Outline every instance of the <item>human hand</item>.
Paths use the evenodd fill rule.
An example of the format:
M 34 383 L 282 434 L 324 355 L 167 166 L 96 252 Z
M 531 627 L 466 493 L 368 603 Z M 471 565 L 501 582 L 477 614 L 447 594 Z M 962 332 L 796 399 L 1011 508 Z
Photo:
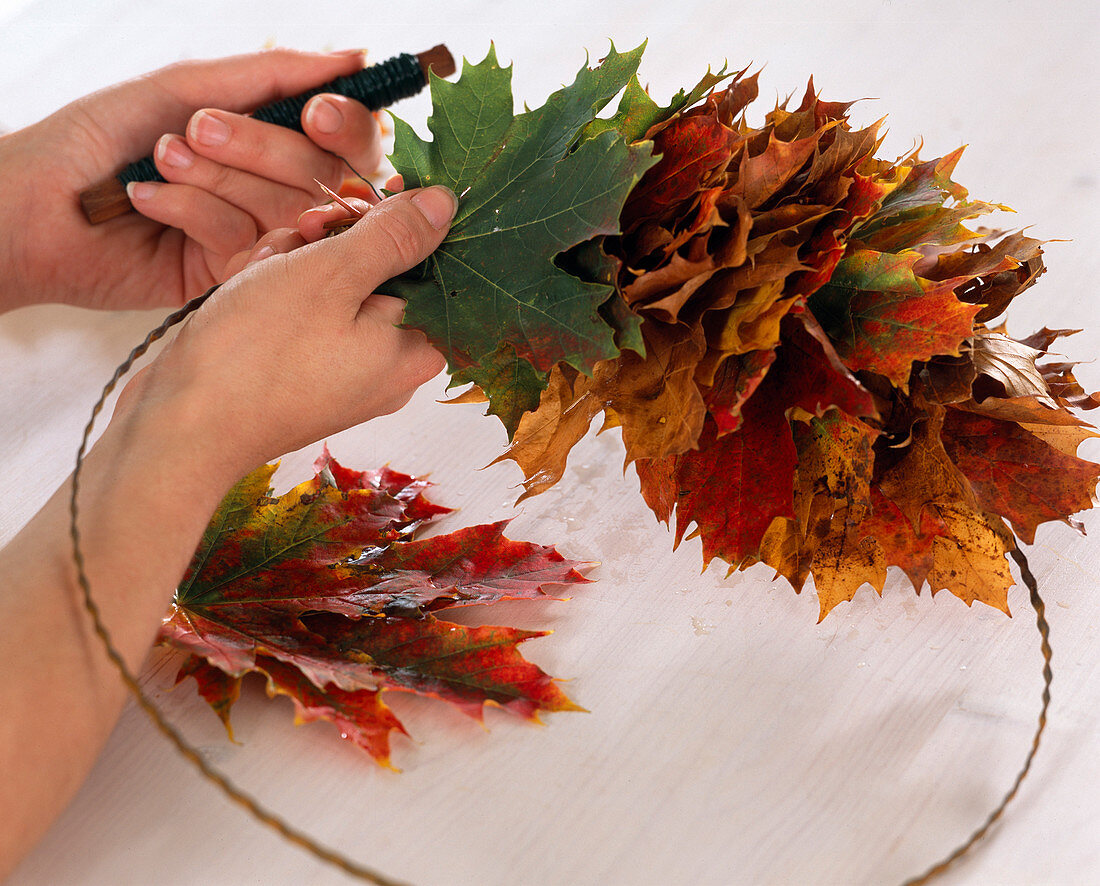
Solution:
M 443 240 L 457 205 L 454 195 L 439 187 L 402 192 L 378 203 L 345 234 L 303 245 L 305 238 L 292 231 L 272 232 L 253 255 L 270 246 L 274 251 L 223 284 L 187 322 L 166 349 L 127 386 L 115 415 L 124 421 L 170 423 L 209 476 L 226 486 L 262 462 L 404 405 L 416 388 L 442 370 L 445 361 L 420 332 L 397 328 L 404 308 L 402 300 L 373 293 L 377 286 L 423 261 Z M 321 229 L 312 223 L 333 209 L 323 209 L 312 214 L 306 231 Z
M 60 302 L 95 308 L 141 308 L 181 304 L 224 277 L 226 261 L 268 230 L 290 223 L 318 198 L 314 177 L 335 189 L 349 170 L 338 154 L 363 173 L 374 170 L 382 154 L 377 124 L 365 107 L 340 96 L 316 96 L 303 111 L 304 135 L 236 114 L 362 68 L 361 53 L 320 54 L 275 50 L 209 62 L 184 62 L 85 97 L 33 126 L 0 138 L 0 166 L 6 185 L 0 216 L 6 239 L 0 249 L 7 273 L 0 283 L 0 310 L 41 302 Z M 169 183 L 137 188 L 132 200 L 140 211 L 93 228 L 82 216 L 76 196 L 91 185 L 116 173 L 125 163 L 148 153 L 155 142 L 157 166 Z M 228 128 L 231 137 L 217 145 L 202 143 L 219 121 Z
M 440 187 L 395 195 L 370 209 L 352 228 L 339 236 L 310 243 L 298 231 L 273 231 L 265 239 L 274 251 L 222 285 L 181 327 L 177 336 L 125 388 L 111 420 L 85 458 L 80 474 L 79 527 L 83 567 L 118 654 L 136 671 L 149 649 L 165 611 L 219 501 L 238 478 L 271 458 L 403 405 L 417 386 L 437 373 L 445 362 L 419 332 L 398 329 L 402 301 L 371 293 L 378 285 L 424 260 L 443 240 L 458 204 L 453 194 Z M 66 483 L 0 553 L 0 658 L 6 669 L 0 692 L 2 709 L 62 711 L 66 728 L 44 730 L 35 718 L 11 717 L 0 732 L 0 820 L 17 825 L 0 828 L 0 878 L 4 877 L 62 810 L 92 766 L 122 707 L 125 691 L 112 664 L 98 650 L 69 548 L 71 483 Z M 337 211 L 324 208 L 308 215 L 307 236 L 320 236 L 319 219 Z
M 373 190 L 366 198 L 342 197 L 340 203 L 332 202 L 314 206 L 300 214 L 297 220 L 297 226 L 274 229 L 261 237 L 248 249 L 243 250 L 229 259 L 225 266 L 224 277 L 228 278 L 254 263 L 276 254 L 288 253 L 308 243 L 313 243 L 330 236 L 335 230 L 353 224 L 374 205 L 378 204 L 382 198 Z M 401 176 L 393 176 L 386 184 L 386 189 L 393 193 L 403 190 Z M 344 206 L 350 206 L 358 215 L 350 214 Z

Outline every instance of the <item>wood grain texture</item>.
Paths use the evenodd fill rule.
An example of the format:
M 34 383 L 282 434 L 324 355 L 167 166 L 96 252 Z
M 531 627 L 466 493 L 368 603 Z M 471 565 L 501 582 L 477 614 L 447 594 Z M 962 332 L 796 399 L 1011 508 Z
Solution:
M 401 775 L 380 771 L 321 724 L 292 728 L 286 704 L 247 690 L 234 716 L 239 746 L 227 742 L 219 722 L 190 691 L 168 691 L 174 667 L 155 653 L 144 676 L 169 714 L 212 759 L 282 814 L 356 858 L 416 884 L 876 884 L 902 881 L 950 851 L 995 805 L 1022 762 L 1038 711 L 1041 658 L 1025 589 L 1011 591 L 1013 618 L 942 595 L 917 598 L 893 575 L 881 600 L 865 589 L 816 626 L 817 600 L 794 594 L 762 567 L 725 579 L 717 568 L 702 574 L 697 540 L 671 553 L 671 537 L 646 510 L 612 433 L 580 443 L 559 486 L 513 510 L 520 473 L 507 463 L 479 472 L 506 444 L 500 426 L 473 406 L 441 406 L 439 380 L 420 392 L 404 411 L 329 440 L 334 456 L 353 467 L 380 464 L 433 476 L 439 502 L 462 509 L 444 528 L 516 516 L 511 535 L 558 545 L 567 556 L 603 562 L 570 603 L 500 603 L 492 619 L 556 632 L 524 649 L 544 669 L 572 680 L 568 692 L 591 713 L 549 715 L 542 729 L 489 710 L 486 732 L 459 714 L 409 698 L 392 700 L 419 740 L 394 748 Z M 650 38 L 641 73 L 659 100 L 698 78 L 707 64 L 764 65 L 762 96 L 800 94 L 810 73 L 827 99 L 878 96 L 853 111 L 863 125 L 888 113 L 887 155 L 901 154 L 923 135 L 928 157 L 970 143 L 956 176 L 976 198 L 1010 203 L 1037 237 L 1073 239 L 1048 247 L 1049 273 L 1009 312 L 1010 333 L 1048 326 L 1089 326 L 1063 345 L 1072 358 L 1100 354 L 1095 163 L 1097 30 L 1090 6 L 1066 3 L 1055 21 L 1039 3 L 921 4 L 842 1 L 826 17 L 815 4 L 684 2 L 514 4 L 505 11 L 468 0 L 424 3 L 389 20 L 325 21 L 295 2 L 195 3 L 185 19 L 165 0 L 88 6 L 72 0 L 40 0 L 0 25 L 0 116 L 12 127 L 31 122 L 80 93 L 179 58 L 247 51 L 271 39 L 305 48 L 368 44 L 373 59 L 444 41 L 459 55 L 481 58 L 493 38 L 503 60 L 516 60 L 515 93 L 534 105 L 575 73 L 586 49 L 597 59 L 611 35 L 620 49 Z M 129 707 L 81 794 L 10 880 L 11 886 L 48 884 L 345 883 L 344 879 L 250 822 L 196 777 Z M 1092 513 L 1085 538 L 1060 525 L 1043 527 L 1028 555 L 1047 601 L 1055 652 L 1054 703 L 1046 741 L 1021 795 L 987 841 L 942 884 L 1079 884 L 1100 880 L 1095 829 L 1100 816 L 1100 517 Z M 0 543 L 12 537 L 70 471 L 80 429 L 104 379 L 161 314 L 106 315 L 45 306 L 0 316 Z M 285 458 L 281 490 L 306 475 L 315 448 Z M 395 109 L 419 127 L 430 111 L 424 95 Z M 1086 364 L 1078 374 L 1089 390 L 1100 388 L 1100 364 Z M 1080 454 L 1097 461 L 1100 445 L 1090 440 Z

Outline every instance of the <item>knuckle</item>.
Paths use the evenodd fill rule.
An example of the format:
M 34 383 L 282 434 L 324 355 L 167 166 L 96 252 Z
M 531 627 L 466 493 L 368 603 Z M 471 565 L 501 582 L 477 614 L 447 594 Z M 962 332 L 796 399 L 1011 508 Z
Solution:
M 233 212 L 224 214 L 218 225 L 220 229 L 217 233 L 218 242 L 225 244 L 224 251 L 230 253 L 250 249 L 256 241 L 258 231 L 253 221 L 246 214 Z
M 426 253 L 424 232 L 413 216 L 417 214 L 415 208 L 402 206 L 399 211 L 398 206 L 392 206 L 378 213 L 379 221 L 376 226 L 376 234 L 401 265 L 407 269 L 417 264 L 424 258 Z M 377 208 L 371 212 L 379 212 Z
M 402 376 L 410 393 L 436 376 L 446 367 L 446 361 L 443 355 L 429 343 L 423 333 L 418 330 L 402 329 Z
M 437 375 L 445 366 L 445 359 L 435 350 L 421 340 L 422 344 L 406 351 L 399 362 L 401 381 L 390 390 L 380 406 L 381 415 L 396 412 L 407 404 L 418 389 Z
M 225 193 L 229 189 L 232 178 L 232 173 L 229 168 L 221 164 L 211 163 L 208 168 L 207 175 L 207 179 L 208 189 L 217 194 Z
M 414 377 L 418 387 L 432 379 L 445 369 L 446 361 L 443 355 L 434 348 L 425 344 L 425 346 L 419 349 L 418 355 L 414 369 Z
M 268 148 L 263 139 L 255 130 L 255 124 L 246 118 L 234 127 L 233 136 L 226 145 L 227 151 L 226 157 L 236 166 L 242 169 L 253 171 L 257 174 L 262 174 L 261 170 L 264 165 L 265 158 Z

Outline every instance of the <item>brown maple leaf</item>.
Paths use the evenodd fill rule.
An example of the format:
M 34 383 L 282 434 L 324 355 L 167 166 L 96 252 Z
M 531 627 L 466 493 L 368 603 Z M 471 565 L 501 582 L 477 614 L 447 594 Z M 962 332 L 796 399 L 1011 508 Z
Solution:
M 1007 553 L 1016 545 L 1012 535 L 999 516 L 985 509 L 966 477 L 953 462 L 944 447 L 942 436 L 944 413 L 943 408 L 931 408 L 928 419 L 916 423 L 912 438 L 897 460 L 877 479 L 877 486 L 898 508 L 908 521 L 913 532 L 921 531 L 926 511 L 930 513 L 944 530 L 932 539 L 932 566 L 927 576 L 933 593 L 945 588 L 968 604 L 978 600 L 1008 613 L 1007 592 L 1013 581 L 1007 562 Z

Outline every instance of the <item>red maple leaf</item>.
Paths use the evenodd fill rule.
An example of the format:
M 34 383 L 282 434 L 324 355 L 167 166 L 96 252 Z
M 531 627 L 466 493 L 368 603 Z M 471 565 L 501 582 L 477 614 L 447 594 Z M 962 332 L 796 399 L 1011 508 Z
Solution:
M 550 677 L 521 657 L 517 644 L 543 634 L 504 627 L 466 627 L 439 620 L 428 612 L 461 605 L 545 596 L 545 586 L 586 582 L 577 569 L 585 565 L 564 559 L 554 548 L 506 539 L 503 521 L 424 539 L 411 538 L 419 526 L 448 511 L 423 498 L 427 482 L 387 469 L 360 473 L 342 467 L 325 453 L 318 461 L 316 477 L 275 498 L 268 487 L 275 466 L 262 468 L 240 482 L 219 506 L 162 627 L 161 641 L 190 653 L 178 677 L 194 676 L 202 694 L 227 725 L 243 676 L 252 671 L 266 676 L 269 693 L 291 696 L 301 720 L 327 719 L 382 763 L 388 763 L 390 732 L 405 730 L 381 698 L 384 690 L 409 691 L 446 699 L 477 718 L 487 702 L 533 718 L 540 711 L 577 709 Z

